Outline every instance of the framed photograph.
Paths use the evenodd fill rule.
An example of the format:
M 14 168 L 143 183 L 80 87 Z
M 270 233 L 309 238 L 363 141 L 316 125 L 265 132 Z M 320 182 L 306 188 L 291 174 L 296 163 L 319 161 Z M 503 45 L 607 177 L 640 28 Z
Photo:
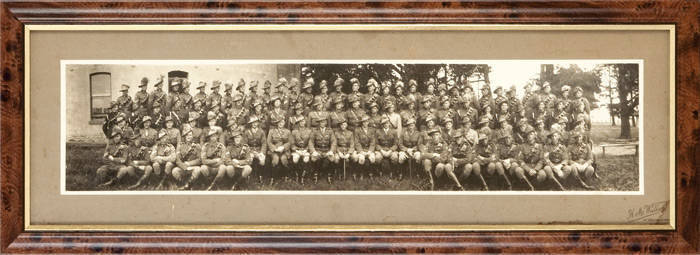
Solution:
M 194 253 L 243 252 L 475 252 L 622 253 L 637 252 L 696 253 L 698 248 L 697 153 L 698 51 L 698 3 L 681 1 L 625 2 L 538 5 L 524 1 L 502 6 L 479 2 L 473 5 L 420 3 L 410 8 L 393 2 L 380 4 L 317 2 L 320 8 L 300 7 L 292 3 L 147 3 L 49 3 L 21 2 L 2 3 L 3 88 L 2 113 L 2 252 Z M 379 15 L 357 12 L 368 8 Z

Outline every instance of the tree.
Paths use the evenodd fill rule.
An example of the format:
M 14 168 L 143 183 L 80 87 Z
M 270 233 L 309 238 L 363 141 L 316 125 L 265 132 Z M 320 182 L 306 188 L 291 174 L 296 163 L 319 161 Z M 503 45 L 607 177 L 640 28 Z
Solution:
M 634 117 L 638 110 L 637 110 L 639 102 L 639 64 L 614 64 L 613 67 L 617 81 L 619 100 L 619 111 L 621 126 L 620 139 L 631 139 L 630 119 Z
M 598 108 L 597 101 L 595 94 L 601 92 L 600 84 L 601 82 L 599 69 L 588 71 L 583 70 L 578 66 L 574 64 L 567 67 L 562 67 L 554 68 L 554 71 L 549 71 L 554 65 L 541 65 L 541 75 L 537 82 L 540 86 L 545 82 L 550 82 L 552 93 L 559 95 L 561 95 L 561 87 L 564 85 L 568 85 L 573 88 L 576 87 L 581 87 L 583 90 L 583 95 L 591 104 L 591 109 Z

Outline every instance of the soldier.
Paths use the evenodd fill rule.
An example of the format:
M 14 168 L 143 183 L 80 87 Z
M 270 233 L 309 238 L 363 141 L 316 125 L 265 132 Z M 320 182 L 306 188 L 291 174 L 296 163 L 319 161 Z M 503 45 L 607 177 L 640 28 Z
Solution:
M 348 111 L 347 109 L 346 115 L 350 129 L 354 131 L 355 129 L 360 127 L 362 118 L 367 115 L 365 111 L 361 106 L 360 98 L 354 95 L 350 95 L 348 98 L 348 103 L 352 106 Z
M 475 145 L 479 142 L 478 138 L 478 134 L 477 131 L 473 129 L 471 123 L 471 119 L 469 118 L 465 118 L 461 119 L 461 127 L 457 131 L 463 134 L 465 139 L 469 146 L 477 146 Z
M 361 103 L 362 107 L 369 108 L 369 106 L 372 102 L 376 102 L 378 103 L 380 96 L 378 92 L 377 94 L 377 90 L 378 84 L 376 80 L 372 78 L 370 78 L 367 82 L 366 86 L 368 91 L 367 93 L 361 96 L 362 100 Z
M 549 111 L 554 110 L 556 102 L 558 101 L 556 96 L 552 93 L 551 92 L 551 86 L 549 82 L 545 82 L 543 85 L 542 90 L 540 97 L 541 101 L 545 102 L 545 106 Z
M 167 142 L 174 146 L 177 147 L 181 140 L 180 131 L 179 129 L 175 127 L 174 123 L 175 119 L 176 118 L 173 117 L 177 115 L 172 114 L 168 114 L 165 118 L 165 125 L 164 130 L 168 131 L 167 132 Z
M 312 105 L 313 102 L 314 104 L 314 98 L 312 92 L 312 88 L 315 82 L 314 82 L 313 78 L 308 78 L 304 83 L 302 87 L 303 92 L 299 95 L 296 101 L 300 102 L 302 104 L 304 111 L 305 115 L 309 113 Z
M 443 123 L 442 122 L 443 126 L 440 130 L 442 139 L 449 144 L 451 144 L 455 141 L 456 137 L 457 130 L 454 129 L 454 126 L 452 118 L 445 118 L 444 122 Z
M 462 104 L 463 99 L 460 95 L 459 87 L 456 84 L 454 80 L 449 80 L 448 83 L 448 89 L 449 95 L 450 105 L 454 107 L 460 107 L 464 104 Z
M 431 106 L 432 102 L 431 101 L 431 97 L 425 96 L 423 96 L 422 99 L 423 107 L 419 110 L 417 115 L 418 117 L 417 124 L 420 130 L 422 131 L 426 131 L 429 129 L 426 129 L 428 116 L 434 116 L 435 112 L 432 108 Z
M 435 88 L 434 79 L 431 78 L 426 84 L 427 88 L 426 87 L 426 92 L 422 94 L 421 98 L 422 100 L 421 102 L 422 104 L 420 109 L 421 111 L 426 110 L 434 110 L 434 106 L 435 96 L 434 92 Z M 421 125 L 420 120 L 418 123 L 420 128 Z
M 418 110 L 417 106 L 421 101 L 421 95 L 417 90 L 417 81 L 413 79 L 410 79 L 408 83 L 408 91 L 406 95 L 405 94 L 405 99 L 409 102 L 413 102 L 416 108 L 414 111 Z M 405 104 L 408 105 L 408 103 Z
M 447 96 L 447 85 L 444 83 L 440 83 L 437 88 L 437 93 L 436 98 L 437 100 L 433 103 L 437 103 L 437 105 L 434 105 L 434 107 L 439 108 L 441 104 L 441 101 L 440 101 L 442 98 Z
M 383 116 L 379 114 L 379 106 L 377 102 L 371 102 L 368 107 L 370 111 L 369 116 L 370 117 L 369 124 L 370 128 L 374 129 L 378 129 L 381 128 L 381 121 Z
M 328 169 L 326 164 L 332 161 L 334 155 L 336 143 L 335 137 L 332 130 L 327 127 L 328 123 L 327 119 L 322 119 L 317 121 L 318 127 L 312 134 L 309 143 L 309 150 L 311 153 L 311 162 L 318 162 L 314 176 L 314 182 L 318 182 L 318 173 L 323 169 Z M 328 184 L 332 182 L 332 172 L 328 170 L 327 175 Z
M 380 163 L 380 168 L 379 175 L 382 176 L 384 171 L 389 171 L 391 179 L 393 176 L 393 171 L 390 171 L 391 163 L 398 163 L 398 153 L 397 153 L 399 141 L 398 135 L 397 131 L 391 128 L 391 123 L 388 117 L 381 118 L 380 127 L 376 129 L 376 141 L 375 150 L 376 148 L 375 157 L 376 161 Z
M 558 102 L 562 103 L 563 105 L 562 107 L 565 112 L 570 113 L 571 111 L 571 104 L 570 93 L 571 87 L 568 85 L 562 85 L 561 90 L 561 97 L 558 98 Z
M 266 132 L 269 128 L 269 118 L 268 116 L 263 109 L 263 103 L 262 99 L 255 99 L 252 103 L 252 110 L 248 113 L 248 117 L 249 119 L 256 118 L 259 123 L 258 125 Z M 245 135 L 244 133 L 244 138 L 246 138 Z
M 194 182 L 202 175 L 207 178 L 210 174 L 210 172 L 217 172 L 218 180 L 215 176 L 215 178 L 206 190 L 213 190 L 216 186 L 218 181 L 222 177 L 218 173 L 225 173 L 226 167 L 224 163 L 224 160 L 226 149 L 224 145 L 218 141 L 219 133 L 216 129 L 208 130 L 207 136 L 207 142 L 202 145 L 200 159 L 201 157 L 201 165 L 198 170 L 193 172 L 190 182 Z
M 485 190 L 488 191 L 488 187 L 483 177 L 481 170 L 485 168 L 486 172 L 489 176 L 493 175 L 495 171 L 496 153 L 496 149 L 494 144 L 490 142 L 490 131 L 488 128 L 484 128 L 478 131 L 478 137 L 479 141 L 476 147 L 476 164 L 473 164 L 473 173 L 479 177 Z
M 246 118 L 249 113 L 247 108 L 243 107 L 243 95 L 237 94 L 232 97 L 232 106 L 226 113 L 227 117 L 227 121 L 226 125 L 232 125 L 228 122 L 234 122 L 238 126 L 244 126 L 246 123 Z
M 132 137 L 135 133 L 131 127 L 127 125 L 126 119 L 122 116 L 118 116 L 115 120 L 115 127 L 119 129 L 122 133 L 122 137 L 127 138 Z
M 402 120 L 400 114 L 396 113 L 396 108 L 394 103 L 390 102 L 384 105 L 385 109 L 383 116 L 384 116 L 389 119 L 391 129 L 396 131 L 398 135 L 399 134 L 400 134 L 402 130 Z
M 329 117 L 328 113 L 325 109 L 325 102 L 320 98 L 316 98 L 313 103 L 314 111 L 310 112 L 308 116 L 311 122 L 310 125 L 313 128 L 318 128 L 320 122 L 327 122 Z
M 516 175 L 520 179 L 525 181 L 529 185 L 531 190 L 535 190 L 534 189 L 527 179 L 522 175 L 522 171 L 516 171 L 519 166 L 517 161 L 520 155 L 519 146 L 513 143 L 512 137 L 510 133 L 504 130 L 500 130 L 497 132 L 499 142 L 496 146 L 496 159 L 495 164 L 496 172 L 505 180 L 508 190 L 512 190 L 512 185 L 506 173 L 506 172 L 511 175 Z
M 149 107 L 148 102 L 148 95 L 147 91 L 148 79 L 149 78 L 143 77 L 139 86 L 138 86 L 140 90 L 135 94 L 133 105 L 134 112 L 138 117 L 140 119 L 149 114 L 148 107 Z
M 359 79 L 355 78 L 350 79 L 351 87 L 351 92 L 348 96 L 348 100 L 352 97 L 356 98 L 360 104 L 360 108 L 364 110 L 363 99 L 364 101 L 364 95 L 359 91 L 360 87 L 360 84 Z M 349 122 L 350 126 L 352 127 L 352 122 Z M 353 103 L 349 102 L 348 103 L 352 105 L 352 104 Z
M 140 138 L 140 136 L 136 135 L 130 139 L 130 146 L 128 149 L 128 154 L 126 162 L 127 166 L 126 168 L 122 168 L 117 174 L 117 180 L 121 179 L 127 174 L 133 177 L 137 177 L 136 169 L 143 171 L 143 175 L 150 174 L 152 170 L 149 157 L 150 152 L 150 148 L 143 143 L 144 139 Z
M 158 141 L 156 145 L 151 149 L 151 153 L 150 157 L 152 164 L 153 171 L 156 175 L 161 177 L 158 185 L 155 189 L 162 189 L 167 179 L 171 174 L 171 171 L 175 165 L 176 147 L 168 142 L 168 132 L 165 130 L 161 130 L 158 135 Z M 141 180 L 135 186 L 137 187 L 141 185 Z M 145 180 L 149 177 L 147 176 L 141 179 Z M 161 176 L 161 172 L 163 170 L 163 175 Z
M 154 129 L 159 130 L 163 128 L 165 124 L 164 125 L 166 115 L 162 113 L 161 109 L 161 103 L 157 101 L 153 103 L 152 107 L 152 111 L 151 118 L 153 122 L 153 125 Z
M 405 96 L 403 100 L 402 99 L 403 108 L 399 114 L 402 121 L 404 121 L 408 119 L 413 119 L 415 122 L 417 118 L 416 111 L 417 113 L 417 106 L 415 101 L 408 98 L 407 97 L 409 96 Z
M 381 106 L 386 109 L 386 105 L 391 104 L 396 105 L 397 101 L 396 97 L 391 94 L 391 92 L 392 86 L 390 81 L 386 81 L 382 89 L 382 95 L 379 97 Z
M 453 122 L 453 118 L 455 115 L 454 109 L 451 108 L 451 102 L 449 98 L 450 97 L 444 96 L 440 98 L 441 106 L 442 108 L 435 113 L 435 115 L 439 123 L 446 123 L 448 119 Z
M 232 95 L 233 85 L 231 82 L 227 81 L 224 85 L 224 94 L 221 100 L 221 107 L 220 107 L 223 111 L 224 113 L 228 113 L 233 106 L 233 97 Z
M 183 133 L 184 141 L 176 148 L 176 155 L 175 166 L 172 171 L 172 176 L 178 183 L 182 183 L 187 173 L 190 173 L 190 177 L 184 186 L 177 188 L 180 190 L 189 190 L 191 184 L 194 179 L 192 177 L 194 172 L 199 170 L 202 164 L 201 159 L 201 146 L 195 141 L 200 141 L 195 139 L 193 129 L 186 125 L 183 129 Z
M 510 106 L 507 100 L 505 101 L 501 101 L 501 102 L 497 104 L 497 108 L 494 119 L 498 121 L 498 122 L 495 126 L 495 128 L 501 128 L 501 119 L 505 119 L 505 124 L 512 127 L 510 123 L 515 123 L 515 117 L 511 112 L 509 106 L 510 108 Z
M 271 94 L 270 92 L 272 83 L 268 80 L 267 79 L 264 83 L 263 88 L 263 93 L 260 97 L 263 103 L 263 106 L 264 110 L 267 110 L 270 104 Z
M 99 185 L 101 187 L 112 185 L 116 181 L 116 177 L 110 178 L 110 180 L 106 182 L 103 181 L 110 175 L 116 174 L 118 172 L 122 171 L 122 169 L 127 167 L 126 163 L 128 151 L 128 146 L 122 139 L 123 134 L 120 128 L 115 127 L 111 132 L 108 143 L 103 154 L 103 165 L 96 170 Z
M 291 112 L 290 107 L 292 106 L 293 100 L 294 98 L 290 97 L 291 94 L 289 92 L 287 86 L 287 80 L 283 77 L 278 80 L 278 82 L 275 86 L 276 94 L 280 97 L 281 101 L 281 108 L 287 110 Z
M 212 86 L 211 88 L 212 92 L 211 94 L 207 96 L 205 103 L 205 108 L 211 111 L 215 108 L 219 108 L 221 106 L 222 96 L 219 92 L 220 84 L 221 86 L 221 81 L 217 80 L 216 80 L 212 82 Z M 217 114 L 220 112 L 216 111 L 215 113 Z
M 367 172 L 368 165 L 364 163 L 366 159 L 372 164 L 376 163 L 375 152 L 374 154 L 375 149 L 376 139 L 374 130 L 369 126 L 369 116 L 363 115 L 360 120 L 361 125 L 354 130 L 355 152 L 352 157 L 355 162 L 359 165 L 359 168 L 364 168 L 360 174 L 360 180 L 363 176 L 363 172 Z
M 542 144 L 543 145 L 547 144 L 548 134 L 548 132 L 545 127 L 545 123 L 543 118 L 538 118 L 535 122 L 535 128 L 537 135 L 536 133 L 538 143 Z
M 247 144 L 251 151 L 257 164 L 262 167 L 265 165 L 267 146 L 267 141 L 265 132 L 259 127 L 260 122 L 259 118 L 255 116 L 251 116 L 248 121 L 249 129 L 245 130 L 243 137 L 243 141 Z M 259 180 L 262 184 L 263 178 L 262 172 L 259 175 Z
M 438 179 L 445 171 L 452 180 L 456 182 L 458 188 L 463 190 L 462 186 L 457 179 L 453 172 L 454 169 L 451 163 L 452 157 L 448 143 L 442 139 L 441 132 L 435 128 L 427 131 L 431 138 L 426 142 L 422 144 L 420 148 L 421 154 L 421 158 L 423 161 L 424 170 L 429 177 L 429 181 L 431 186 L 431 190 L 435 190 L 435 183 L 432 174 L 432 168 L 434 163 L 436 164 L 435 169 L 435 175 Z
M 298 120 L 302 118 L 306 118 L 306 117 L 303 113 L 303 108 L 301 103 L 297 102 L 297 104 L 296 102 L 292 108 L 293 114 L 293 115 L 289 117 L 289 121 L 288 121 L 292 130 L 296 129 L 297 127 L 296 126 L 298 122 Z M 308 127 L 307 122 L 308 121 L 304 121 L 304 127 Z
M 130 116 L 132 111 L 133 104 L 132 99 L 128 94 L 129 89 L 129 85 L 123 84 L 121 86 L 120 92 L 123 94 L 117 98 L 118 107 L 119 111 L 120 112 L 124 113 L 126 116 Z
M 414 160 L 418 163 L 420 163 L 420 151 L 418 146 L 422 143 L 421 138 L 420 132 L 416 129 L 415 124 L 416 122 L 414 118 L 407 118 L 404 123 L 405 127 L 400 134 L 399 141 L 398 163 L 403 165 L 407 160 Z
M 328 93 L 327 82 L 326 80 L 322 80 L 319 85 L 319 94 L 314 97 L 314 102 L 317 100 L 323 102 L 323 110 L 328 110 L 330 106 L 330 102 Z
M 269 149 L 269 153 L 271 160 L 271 164 L 273 171 L 277 170 L 277 174 L 272 175 L 279 175 L 278 165 L 281 163 L 282 167 L 286 170 L 289 166 L 288 161 L 290 154 L 290 137 L 291 133 L 285 126 L 285 117 L 275 117 L 270 120 L 272 125 L 268 133 L 267 140 L 267 145 Z M 285 182 L 288 181 L 288 175 L 287 171 L 284 171 L 285 177 Z M 274 179 L 271 177 L 270 185 L 274 184 Z
M 149 116 L 144 116 L 142 122 L 143 127 L 139 130 L 140 142 L 141 146 L 152 147 L 155 145 L 157 139 L 158 131 L 152 128 L 151 129 L 152 118 Z
M 203 134 L 208 134 L 212 130 L 218 131 L 222 131 L 221 127 L 217 125 L 217 116 L 214 112 L 210 111 L 209 111 L 206 116 L 207 122 L 208 125 L 202 130 Z M 202 135 L 199 143 L 202 144 L 206 143 L 208 141 L 206 135 Z
M 526 175 L 530 177 L 536 177 L 537 181 L 540 183 L 546 179 L 546 174 L 543 168 L 544 163 L 542 159 L 544 154 L 544 150 L 542 145 L 537 142 L 537 135 L 535 129 L 529 126 L 524 132 L 527 138 L 527 142 L 520 145 L 520 149 L 522 157 L 520 161 L 520 165 L 523 169 Z
M 453 138 L 454 142 L 451 144 L 452 160 L 452 164 L 455 169 L 461 169 L 460 178 L 457 179 L 465 179 L 470 176 L 476 162 L 476 157 L 475 146 L 478 138 L 474 138 L 466 137 L 464 132 L 460 131 L 456 132 Z
M 525 93 L 522 98 L 521 103 L 523 107 L 522 110 L 526 115 L 532 111 L 537 106 L 533 103 L 538 101 L 538 97 L 533 91 L 533 87 L 535 86 L 529 83 L 524 86 L 525 92 Z
M 203 103 L 207 101 L 206 100 L 208 96 L 205 91 L 206 89 L 206 83 L 201 81 L 200 81 L 197 86 L 196 89 L 200 91 L 196 94 L 195 95 L 193 99 L 193 102 L 195 102 L 198 100 Z
M 547 109 L 545 106 L 545 102 L 543 101 L 539 101 L 535 103 L 536 106 L 534 110 L 530 113 L 527 116 L 530 121 L 534 126 L 538 119 L 540 119 L 544 120 L 548 114 Z
M 310 160 L 309 143 L 312 134 L 312 130 L 306 125 L 306 117 L 302 115 L 298 115 L 290 118 L 293 129 L 290 139 L 292 160 L 295 165 L 295 174 L 297 182 L 301 181 L 303 185 L 306 172 L 305 166 L 300 166 L 302 160 L 303 164 L 308 164 Z M 301 110 L 301 102 L 295 108 L 299 113 Z
M 506 94 L 507 94 L 509 112 L 512 113 L 511 122 L 510 124 L 513 125 L 519 121 L 519 119 L 525 116 L 525 112 L 523 108 L 523 106 L 520 100 L 517 96 L 515 86 L 511 86 L 509 90 L 508 90 Z
M 405 97 L 404 92 L 405 88 L 405 84 L 401 81 L 397 81 L 395 85 L 395 98 L 396 100 L 394 102 L 395 106 L 399 107 L 399 109 L 395 109 L 398 111 L 400 111 L 400 107 L 403 103 Z
M 341 160 L 343 163 L 343 179 L 345 179 L 346 166 L 347 162 L 353 154 L 355 149 L 354 142 L 354 136 L 353 132 L 347 129 L 348 125 L 346 118 L 343 117 L 338 120 L 338 128 L 334 132 L 336 143 L 336 149 L 335 154 L 332 161 L 336 164 L 340 164 Z
M 299 80 L 296 78 L 291 78 L 289 82 L 289 86 L 287 92 L 289 103 L 288 107 L 292 108 L 298 101 L 299 97 Z
M 478 102 L 480 107 L 482 111 L 479 113 L 482 115 L 486 114 L 486 109 L 493 110 L 494 108 L 495 103 L 491 93 L 490 87 L 487 83 L 481 87 L 481 97 L 480 97 Z
M 235 179 L 233 184 L 230 190 L 235 190 L 237 185 L 243 180 L 247 180 L 247 178 L 252 172 L 251 164 L 253 159 L 248 146 L 242 143 L 242 132 L 235 132 L 231 135 L 233 138 L 233 143 L 227 146 L 224 163 L 225 163 L 225 171 L 227 176 Z
M 590 186 L 582 179 L 581 175 L 585 176 L 585 178 L 590 179 L 595 176 L 595 164 L 591 148 L 589 144 L 585 142 L 583 134 L 580 132 L 573 132 L 571 135 L 571 141 L 568 148 L 569 156 L 568 163 L 571 167 L 573 174 L 582 186 L 587 189 L 591 189 L 594 188 Z
M 344 101 L 342 97 L 340 96 L 335 96 L 337 97 L 332 97 L 334 101 L 333 100 L 333 105 L 334 111 L 330 112 L 329 115 L 330 127 L 334 130 L 338 130 L 339 127 L 341 122 L 347 122 L 346 112 L 344 108 Z
M 108 140 L 111 136 L 111 132 L 113 128 L 116 124 L 116 119 L 120 116 L 120 112 L 118 110 L 118 103 L 115 101 L 111 101 L 110 107 L 108 110 L 106 118 L 105 116 L 105 121 L 102 126 L 102 130 L 104 135 Z
M 334 86 L 335 90 L 329 95 L 333 103 L 339 100 L 343 102 L 344 103 L 347 98 L 347 94 L 345 94 L 342 90 L 343 87 L 345 83 L 344 79 L 343 79 L 339 77 L 334 81 Z
M 166 100 L 166 95 L 164 91 L 162 90 L 163 78 L 164 78 L 161 74 L 158 81 L 154 84 L 155 90 L 150 93 L 148 102 L 151 106 L 152 114 L 154 114 L 153 108 L 154 109 L 156 103 L 162 107 L 165 106 Z M 154 124 L 158 125 L 160 123 L 155 123 L 156 118 L 154 116 Z
M 279 120 L 286 124 L 285 121 L 286 120 L 288 116 L 287 111 L 282 108 L 282 100 L 280 96 L 278 95 L 273 95 L 270 99 L 270 104 L 272 105 L 271 109 L 268 110 L 269 114 L 268 115 L 268 121 L 270 121 L 269 126 L 268 124 L 270 130 L 277 125 L 271 122 L 274 120 Z
M 580 87 L 578 86 L 574 88 L 574 97 L 572 101 L 575 102 L 577 102 L 584 105 L 581 107 L 584 109 L 586 114 L 590 114 L 590 104 L 587 98 L 583 97 L 583 89 Z
M 170 113 L 175 114 L 178 119 L 184 118 L 187 112 L 189 111 L 185 101 L 183 101 L 184 97 L 182 95 L 182 80 L 174 80 L 172 86 L 171 91 L 168 95 L 166 99 L 166 103 L 168 104 L 168 109 L 170 109 Z M 178 125 L 179 127 L 179 122 Z
M 558 178 L 563 180 L 567 178 L 571 172 L 571 168 L 568 164 L 568 152 L 566 147 L 561 140 L 561 134 L 557 131 L 551 131 L 549 135 L 548 143 L 544 147 L 544 170 L 547 175 L 547 178 L 553 181 L 558 187 L 562 191 L 566 190 L 559 181 Z

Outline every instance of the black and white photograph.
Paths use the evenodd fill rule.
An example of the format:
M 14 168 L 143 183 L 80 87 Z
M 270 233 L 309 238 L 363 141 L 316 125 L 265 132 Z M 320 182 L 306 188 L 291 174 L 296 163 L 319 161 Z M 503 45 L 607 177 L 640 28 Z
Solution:
M 619 192 L 643 192 L 643 170 L 640 166 L 642 113 L 643 61 L 625 60 L 205 60 L 61 60 L 61 89 L 62 193 L 94 192 L 108 194 L 112 192 L 180 194 L 188 192 L 418 192 L 529 194 L 615 194 Z

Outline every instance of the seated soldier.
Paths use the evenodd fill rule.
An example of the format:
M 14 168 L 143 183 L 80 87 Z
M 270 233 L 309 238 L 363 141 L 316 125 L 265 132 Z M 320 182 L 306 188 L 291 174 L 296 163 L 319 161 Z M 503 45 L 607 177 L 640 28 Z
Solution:
M 537 181 L 541 183 L 541 182 L 545 180 L 547 175 L 543 168 L 544 163 L 542 159 L 544 151 L 542 145 L 537 142 L 537 134 L 535 129 L 531 127 L 527 127 L 524 131 L 527 141 L 526 143 L 520 145 L 520 149 L 521 157 L 520 165 L 523 169 L 526 176 L 534 177 L 536 176 Z
M 223 157 L 223 163 L 222 167 L 219 167 L 217 174 L 211 185 L 215 186 L 219 180 L 226 176 L 235 180 L 230 190 L 236 190 L 236 186 L 241 182 L 239 181 L 246 179 L 252 173 L 252 168 L 250 165 L 252 162 L 252 155 L 249 150 L 249 148 L 246 144 L 242 143 L 242 136 L 241 132 L 236 131 L 231 133 L 232 143 L 226 146 L 226 151 Z
M 327 127 L 328 123 L 327 119 L 317 121 L 318 127 L 311 135 L 309 143 L 309 150 L 311 153 L 311 161 L 316 163 L 314 175 L 314 182 L 318 183 L 318 174 L 323 169 L 329 170 L 327 164 L 333 160 L 336 143 L 335 137 L 331 129 Z M 330 184 L 332 181 L 332 171 L 327 171 L 327 180 Z
M 123 170 L 123 168 L 127 168 L 126 162 L 128 154 L 128 150 L 129 146 L 127 145 L 125 140 L 122 139 L 122 130 L 116 127 L 110 132 L 111 136 L 105 149 L 103 156 L 103 165 L 96 170 L 98 181 L 100 187 L 103 187 L 111 185 L 117 180 L 116 176 L 109 179 L 109 181 L 105 182 L 103 181 L 110 175 L 114 175 Z
M 427 132 L 432 138 L 421 146 L 421 155 L 423 162 L 424 169 L 429 177 L 429 181 L 431 186 L 431 190 L 435 190 L 435 183 L 431 172 L 433 163 L 435 163 L 435 175 L 438 179 L 444 172 L 457 184 L 457 188 L 463 190 L 462 186 L 459 182 L 454 174 L 454 169 L 452 163 L 452 157 L 448 143 L 441 138 L 441 133 L 438 129 L 434 129 Z
M 582 186 L 587 189 L 591 189 L 594 188 L 590 186 L 582 179 L 581 175 L 585 175 L 585 178 L 590 179 L 594 176 L 595 172 L 593 157 L 590 145 L 584 141 L 583 133 L 579 132 L 575 132 L 571 134 L 571 139 L 570 144 L 568 148 L 569 158 L 568 162 L 572 169 L 573 174 Z
M 222 170 L 225 171 L 224 158 L 226 150 L 223 144 L 218 141 L 219 137 L 218 131 L 214 130 L 211 130 L 206 134 L 207 142 L 202 145 L 200 157 L 202 164 L 198 170 L 193 172 L 191 179 L 192 182 L 196 181 L 201 176 L 208 177 L 212 171 L 213 172 L 220 173 Z M 215 178 L 213 182 L 209 186 L 206 190 L 211 190 L 215 187 L 217 179 Z
M 375 153 L 374 154 L 376 139 L 374 130 L 369 127 L 369 116 L 365 115 L 360 119 L 361 126 L 360 126 L 354 130 L 355 151 L 352 157 L 354 162 L 358 163 L 358 168 L 363 168 L 360 174 L 360 179 L 364 178 L 363 177 L 363 172 L 367 172 L 368 164 L 364 161 L 367 160 L 373 164 L 376 162 Z
M 452 158 L 452 165 L 454 169 L 462 169 L 459 179 L 464 179 L 471 175 L 475 164 L 477 164 L 475 155 L 476 155 L 475 149 L 476 141 L 473 141 L 464 134 L 465 133 L 460 131 L 455 133 L 455 136 L 453 137 L 454 141 L 451 145 Z
M 159 132 L 158 137 L 158 141 L 156 145 L 151 149 L 151 153 L 150 157 L 154 173 L 158 176 L 161 176 L 161 179 L 156 189 L 160 189 L 164 188 L 164 185 L 174 166 L 176 153 L 175 147 L 169 141 L 167 131 L 164 129 Z M 161 172 L 163 167 L 165 168 L 162 177 Z
M 512 190 L 512 186 L 510 181 L 506 174 L 506 170 L 510 175 L 516 175 L 519 179 L 523 179 L 530 187 L 532 191 L 534 189 L 528 180 L 517 171 L 516 170 L 519 166 L 517 162 L 516 162 L 519 157 L 519 147 L 512 142 L 512 137 L 510 133 L 504 130 L 499 130 L 497 133 L 499 137 L 498 139 L 498 143 L 496 146 L 496 157 L 497 159 L 495 165 L 497 173 L 502 176 L 505 181 L 507 185 L 508 190 Z
M 272 169 L 276 171 L 280 163 L 284 169 L 288 168 L 288 159 L 290 155 L 290 137 L 291 133 L 285 126 L 285 120 L 280 115 L 279 117 L 275 117 L 270 120 L 272 125 L 273 125 L 268 133 L 267 142 L 269 150 L 268 154 L 270 155 Z M 284 171 L 285 178 L 285 182 L 288 181 L 287 170 Z M 274 184 L 274 179 L 271 177 L 270 185 Z M 273 176 L 279 175 L 279 173 L 274 173 Z
M 259 126 L 260 122 L 258 118 L 254 116 L 251 116 L 248 122 L 250 128 L 245 131 L 243 140 L 244 139 L 245 143 L 249 146 L 253 155 L 259 166 L 264 167 L 266 158 L 265 153 L 267 150 L 267 142 L 266 136 L 264 132 Z M 260 183 L 264 182 L 263 181 L 263 173 L 258 173 Z
M 184 139 L 178 147 L 177 149 L 175 166 L 172 172 L 174 179 L 178 182 L 182 182 L 188 174 L 192 177 L 194 172 L 199 170 L 201 163 L 201 146 L 195 141 L 199 141 L 194 138 L 194 129 L 190 128 L 187 125 L 183 130 Z M 189 178 L 185 185 L 179 188 L 181 190 L 189 190 L 193 178 Z
M 408 160 L 414 159 L 416 163 L 420 163 L 420 152 L 418 146 L 421 142 L 421 138 L 420 133 L 416 128 L 416 122 L 414 118 L 410 118 L 405 121 L 403 130 L 399 140 L 399 145 L 398 160 L 399 164 L 403 164 Z
M 571 168 L 568 164 L 568 152 L 566 146 L 562 142 L 560 133 L 554 130 L 548 135 L 548 143 L 544 147 L 545 152 L 543 157 L 544 159 L 545 165 L 544 169 L 548 179 L 549 179 L 556 183 L 561 190 L 567 190 L 562 185 L 557 178 L 562 179 L 566 179 L 571 172 Z
M 346 164 L 350 157 L 354 152 L 354 138 L 353 132 L 347 129 L 348 125 L 346 118 L 342 118 L 338 120 L 339 127 L 334 133 L 336 144 L 336 149 L 335 154 L 333 159 L 334 163 L 339 164 L 342 160 L 343 164 L 343 179 L 345 179 Z
M 393 177 L 393 171 L 391 171 L 391 163 L 398 163 L 398 155 L 397 151 L 398 147 L 398 136 L 397 131 L 392 129 L 391 126 L 392 125 L 388 117 L 384 116 L 381 120 L 381 125 L 379 129 L 376 129 L 376 143 L 375 148 L 376 150 L 375 155 L 376 161 L 380 163 L 380 168 L 379 175 L 382 176 L 384 171 L 390 171 L 390 177 Z
M 486 173 L 492 176 L 495 171 L 496 153 L 496 149 L 494 144 L 490 142 L 491 133 L 488 127 L 486 127 L 479 130 L 478 135 L 478 143 L 476 147 L 476 164 L 473 164 L 473 173 L 479 177 L 485 190 L 488 191 L 488 187 L 483 177 L 481 170 L 482 168 L 486 168 Z
M 133 189 L 140 186 L 151 174 L 153 170 L 150 161 L 149 157 L 150 153 L 150 147 L 148 147 L 143 143 L 144 139 L 143 138 L 139 139 L 136 137 L 132 139 L 132 143 L 129 149 L 129 156 L 127 160 L 128 166 L 126 170 L 125 168 L 126 173 L 119 172 L 128 175 L 135 177 L 137 176 L 137 168 L 139 171 L 143 171 L 142 177 L 137 181 L 136 185 L 129 186 L 128 189 Z M 121 175 L 120 177 L 118 173 L 118 179 L 121 179 Z
M 306 165 L 301 165 L 302 163 L 307 165 L 310 161 L 309 141 L 313 131 L 306 125 L 306 118 L 301 115 L 297 117 L 291 117 L 293 130 L 290 135 L 290 139 L 292 160 L 295 166 L 295 171 L 296 181 L 302 184 L 304 183 L 304 179 L 306 172 Z

